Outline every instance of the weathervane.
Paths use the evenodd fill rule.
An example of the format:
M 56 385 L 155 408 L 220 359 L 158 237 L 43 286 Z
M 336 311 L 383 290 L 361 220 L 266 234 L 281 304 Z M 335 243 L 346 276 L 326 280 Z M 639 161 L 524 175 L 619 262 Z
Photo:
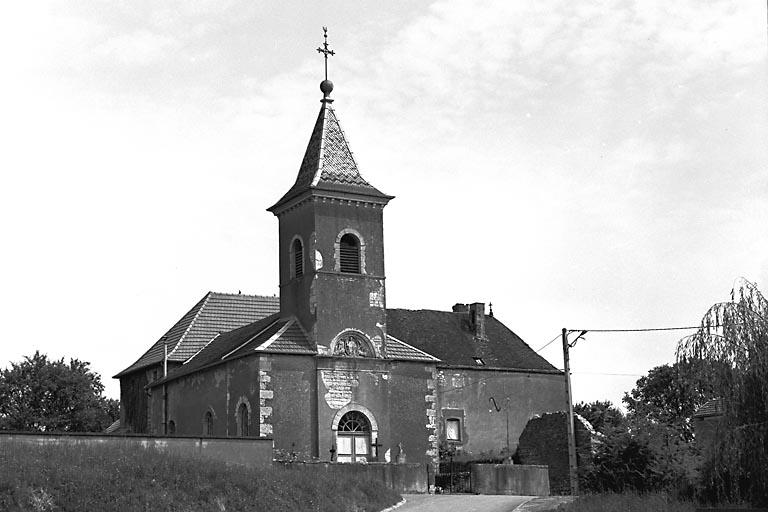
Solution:
M 324 99 L 321 101 L 333 101 L 327 98 L 333 89 L 333 83 L 328 78 L 328 55 L 334 56 L 335 52 L 328 47 L 327 34 L 327 27 L 323 26 L 324 38 L 323 46 L 317 48 L 317 52 L 324 54 L 325 68 L 325 79 L 320 83 L 320 88 L 324 95 Z

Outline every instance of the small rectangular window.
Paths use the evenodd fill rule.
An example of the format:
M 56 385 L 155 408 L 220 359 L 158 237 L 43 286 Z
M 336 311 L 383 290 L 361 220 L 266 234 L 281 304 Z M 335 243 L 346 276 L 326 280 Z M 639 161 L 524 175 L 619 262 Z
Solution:
M 473 358 L 475 363 L 480 366 L 484 366 L 485 364 L 484 360 L 481 358 Z
M 461 441 L 460 424 L 460 419 L 451 418 L 446 420 L 445 424 L 446 430 L 446 439 L 450 441 Z

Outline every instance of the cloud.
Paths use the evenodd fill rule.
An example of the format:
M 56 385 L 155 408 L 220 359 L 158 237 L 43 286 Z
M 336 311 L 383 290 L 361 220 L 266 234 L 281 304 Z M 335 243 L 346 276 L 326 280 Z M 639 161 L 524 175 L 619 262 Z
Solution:
M 148 30 L 141 30 L 128 34 L 122 34 L 109 38 L 95 49 L 96 54 L 107 59 L 116 61 L 115 66 L 142 66 L 164 60 L 168 60 L 177 56 L 173 52 L 181 47 L 181 42 L 172 36 L 155 33 Z

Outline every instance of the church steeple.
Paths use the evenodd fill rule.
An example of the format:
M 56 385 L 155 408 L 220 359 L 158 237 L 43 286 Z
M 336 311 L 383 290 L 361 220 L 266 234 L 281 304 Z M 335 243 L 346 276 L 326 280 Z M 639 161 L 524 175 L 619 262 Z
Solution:
M 383 235 L 383 209 L 393 197 L 383 193 L 362 177 L 332 105 L 331 93 L 334 85 L 327 78 L 327 57 L 335 53 L 327 47 L 327 39 L 319 51 L 326 59 L 326 78 L 320 85 L 323 95 L 320 110 L 294 184 L 269 210 L 278 217 L 280 249 L 280 308 L 283 315 L 295 315 L 315 343 L 320 354 L 336 353 L 342 341 L 352 336 L 368 348 L 364 352 L 370 357 L 381 357 L 384 353 L 386 325 Z
M 328 49 L 327 36 L 327 29 L 323 26 L 325 41 L 323 47 L 316 50 L 325 56 L 325 79 L 319 84 L 323 95 L 321 108 L 308 143 L 295 183 L 281 199 L 268 210 L 276 214 L 288 203 L 314 189 L 322 191 L 351 193 L 376 198 L 385 204 L 394 197 L 386 195 L 367 182 L 360 173 L 346 138 L 331 103 L 335 101 L 329 97 L 334 85 L 327 77 L 327 60 L 329 55 L 334 55 L 335 51 Z

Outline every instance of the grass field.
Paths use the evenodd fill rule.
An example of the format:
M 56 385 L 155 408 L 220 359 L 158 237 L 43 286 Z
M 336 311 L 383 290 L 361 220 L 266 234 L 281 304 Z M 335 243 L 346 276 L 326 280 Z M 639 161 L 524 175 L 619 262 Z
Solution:
M 378 511 L 399 501 L 400 495 L 378 483 L 354 478 L 337 478 L 319 473 L 312 478 L 278 467 L 259 469 L 227 466 L 219 462 L 182 458 L 163 454 L 153 450 L 113 447 L 37 446 L 25 444 L 2 444 L 0 448 L 0 510 L 6 511 L 207 511 L 223 512 L 228 511 L 302 512 L 331 511 L 349 512 Z
M 662 494 L 649 494 L 624 493 L 620 494 L 598 494 L 581 496 L 571 503 L 561 505 L 557 508 L 557 512 L 693 512 L 697 509 L 693 502 L 684 502 L 673 500 Z

